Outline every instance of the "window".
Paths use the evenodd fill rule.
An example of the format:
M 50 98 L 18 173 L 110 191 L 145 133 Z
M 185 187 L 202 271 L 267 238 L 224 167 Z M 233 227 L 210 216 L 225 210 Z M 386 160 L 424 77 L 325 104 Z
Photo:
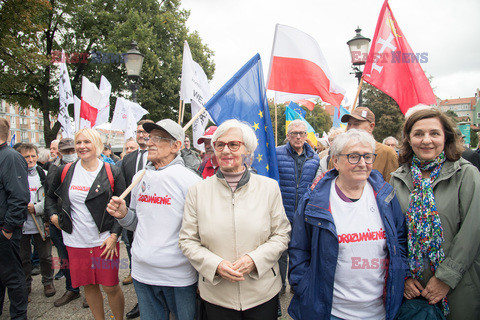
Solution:
M 16 117 L 14 116 L 10 116 L 10 127 L 12 128 L 16 128 Z
M 30 128 L 31 130 L 35 130 L 36 129 L 35 120 L 31 118 L 30 121 Z
M 28 124 L 27 119 L 26 117 L 20 117 L 20 125 L 24 125 Z
M 2 100 L 1 103 L 0 112 L 6 113 L 7 111 L 6 104 L 5 100 Z
M 15 109 L 14 105 L 10 105 L 10 113 L 15 114 Z
M 28 132 L 24 131 L 22 131 L 21 134 L 21 141 L 24 142 L 29 142 Z

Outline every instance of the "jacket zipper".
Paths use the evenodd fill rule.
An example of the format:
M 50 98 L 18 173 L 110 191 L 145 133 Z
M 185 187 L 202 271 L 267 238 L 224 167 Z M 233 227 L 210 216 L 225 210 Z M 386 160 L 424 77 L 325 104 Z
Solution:
M 299 183 L 301 179 L 302 171 L 303 173 L 303 168 L 305 164 L 308 160 L 312 159 L 314 157 L 306 157 L 305 161 L 300 171 L 300 175 L 299 176 L 296 174 L 298 169 L 297 167 L 297 163 L 295 160 L 295 170 L 296 184 L 295 197 L 295 201 L 294 212 L 296 211 L 298 203 L 298 193 Z
M 72 228 L 73 226 L 73 220 L 71 216 L 63 207 L 63 200 L 56 192 L 55 190 L 54 193 L 61 201 L 62 203 L 62 211 L 68 216 L 72 223 Z
M 99 235 L 103 232 L 101 231 L 103 226 L 105 215 L 106 207 L 102 215 L 102 218 L 101 223 L 98 231 Z M 109 198 L 110 200 L 113 195 L 111 191 L 111 187 L 109 190 L 108 188 Z
M 230 190 L 232 191 L 232 208 L 233 214 L 232 213 L 233 225 L 233 235 L 235 252 L 235 256 L 238 257 L 238 254 L 236 242 L 235 215 L 235 192 L 233 192 L 230 186 Z M 241 296 L 240 289 L 240 285 L 238 282 L 237 284 L 238 300 L 239 302 L 240 310 L 242 310 Z

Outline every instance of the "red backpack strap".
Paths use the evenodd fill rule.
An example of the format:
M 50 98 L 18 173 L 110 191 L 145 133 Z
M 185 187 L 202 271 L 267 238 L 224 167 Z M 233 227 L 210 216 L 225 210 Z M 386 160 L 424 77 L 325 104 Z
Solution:
M 104 163 L 105 165 L 105 167 L 112 191 L 112 194 L 114 191 L 114 181 L 113 174 L 111 169 L 111 165 L 108 163 Z
M 63 169 L 62 171 L 61 178 L 61 179 L 62 184 L 68 171 L 72 164 L 73 163 L 67 163 Z

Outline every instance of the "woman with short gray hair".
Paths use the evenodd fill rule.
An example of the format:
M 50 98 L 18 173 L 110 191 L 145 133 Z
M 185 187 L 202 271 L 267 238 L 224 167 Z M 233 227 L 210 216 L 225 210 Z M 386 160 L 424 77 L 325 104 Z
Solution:
M 289 308 L 290 315 L 295 319 L 320 319 L 324 320 L 359 319 L 393 319 L 402 303 L 404 278 L 407 271 L 406 258 L 406 231 L 404 218 L 392 187 L 384 181 L 382 175 L 377 171 L 372 169 L 376 156 L 374 139 L 370 134 L 362 130 L 351 129 L 335 138 L 330 149 L 334 166 L 304 197 L 298 207 L 293 225 L 292 238 L 289 249 L 290 257 L 289 281 L 295 292 Z
M 287 248 L 289 240 L 290 225 L 286 217 L 278 184 L 275 180 L 251 173 L 248 169 L 253 153 L 257 146 L 256 136 L 250 125 L 236 120 L 228 120 L 219 126 L 212 138 L 219 169 L 216 174 L 198 183 L 189 189 L 186 200 L 179 244 L 184 254 L 199 273 L 199 293 L 204 302 L 208 319 L 268 319 L 272 320 L 277 319 L 278 295 L 282 285 L 279 275 L 278 259 Z

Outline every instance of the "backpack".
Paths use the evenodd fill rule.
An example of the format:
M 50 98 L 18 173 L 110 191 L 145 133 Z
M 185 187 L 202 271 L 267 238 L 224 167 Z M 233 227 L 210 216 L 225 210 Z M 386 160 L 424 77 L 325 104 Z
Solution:
M 112 172 L 111 167 L 109 163 L 104 163 L 108 178 L 111 188 L 113 194 L 114 191 L 114 181 Z M 62 184 L 68 171 L 72 164 L 73 163 L 67 163 L 62 171 L 61 178 L 61 179 Z

